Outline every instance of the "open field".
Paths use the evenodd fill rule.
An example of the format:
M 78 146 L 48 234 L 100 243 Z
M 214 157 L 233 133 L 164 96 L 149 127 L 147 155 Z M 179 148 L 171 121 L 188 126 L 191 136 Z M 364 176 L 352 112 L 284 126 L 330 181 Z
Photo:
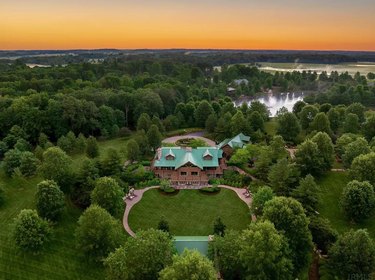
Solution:
M 132 207 L 129 217 L 129 224 L 134 231 L 153 227 L 156 228 L 162 216 L 168 221 L 171 233 L 175 235 L 208 235 L 213 233 L 213 226 L 215 218 L 220 217 L 228 229 L 242 230 L 250 223 L 251 219 L 247 205 L 239 199 L 235 192 L 223 188 L 218 194 L 210 195 L 201 193 L 197 190 L 180 190 L 178 194 L 168 196 L 161 193 L 155 189 L 146 192 L 140 202 Z
M 45 279 L 103 279 L 103 267 L 86 263 L 82 256 L 78 252 L 75 248 L 74 232 L 76 227 L 76 223 L 82 211 L 77 208 L 68 200 L 65 212 L 61 220 L 53 228 L 51 239 L 43 250 L 39 255 L 24 253 L 17 248 L 12 239 L 12 224 L 14 219 L 22 209 L 35 209 L 34 198 L 36 190 L 36 185 L 43 179 L 39 177 L 29 179 L 17 178 L 8 178 L 2 171 L 0 174 L 0 185 L 5 189 L 6 195 L 6 203 L 0 209 L 0 279 L 7 279 L 11 280 L 18 279 L 36 279 L 40 280 Z M 105 155 L 105 151 L 110 148 L 117 149 L 123 158 L 125 154 L 120 151 L 125 147 L 126 141 L 130 138 L 117 138 L 98 142 L 101 156 Z M 75 170 L 80 167 L 80 163 L 87 157 L 83 154 L 77 154 L 73 156 L 73 166 Z
M 319 75 L 323 70 L 329 73 L 332 71 L 336 71 L 340 73 L 347 72 L 353 76 L 356 72 L 360 72 L 363 76 L 370 72 L 375 72 L 375 63 L 365 62 L 353 63 L 331 64 L 317 64 L 293 63 L 273 63 L 261 62 L 261 67 L 259 67 L 260 70 L 268 72 L 275 73 L 276 71 L 280 72 L 305 71 L 311 70 L 312 71 L 316 71 Z
M 343 189 L 350 180 L 347 173 L 343 172 L 328 172 L 322 179 L 318 181 L 321 188 L 321 196 L 320 200 L 319 211 L 321 216 L 327 218 L 331 223 L 333 228 L 334 228 L 340 233 L 347 231 L 352 228 L 356 229 L 363 228 L 367 228 L 372 237 L 375 237 L 375 213 L 369 218 L 359 224 L 354 224 L 347 220 L 340 208 L 339 202 L 341 195 Z
M 0 232 L 0 278 L 12 280 L 19 279 L 25 279 L 29 280 L 36 279 L 40 280 L 45 279 L 100 279 L 104 276 L 100 267 L 87 264 L 79 254 L 75 248 L 74 231 L 81 211 L 69 203 L 63 216 L 61 221 L 53 228 L 53 232 L 50 240 L 47 245 L 39 255 L 25 253 L 17 248 L 12 239 L 12 226 L 13 220 L 22 209 L 35 208 L 34 203 L 34 198 L 37 183 L 42 179 L 38 177 L 27 180 L 20 178 L 7 178 L 1 173 L 0 182 L 1 186 L 5 188 L 7 197 L 6 203 L 0 210 L 0 219 L 1 223 Z

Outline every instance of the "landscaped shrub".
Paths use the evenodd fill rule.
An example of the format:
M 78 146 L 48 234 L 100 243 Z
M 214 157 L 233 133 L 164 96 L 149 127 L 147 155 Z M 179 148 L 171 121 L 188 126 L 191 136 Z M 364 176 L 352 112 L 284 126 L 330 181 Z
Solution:
M 138 189 L 139 189 L 152 186 L 156 186 L 160 184 L 160 179 L 156 178 L 153 179 L 144 181 L 143 181 L 135 184 L 135 188 Z
M 205 193 L 216 193 L 220 192 L 221 189 L 216 185 L 217 186 L 210 186 L 199 189 L 200 192 Z
M 162 180 L 161 179 L 160 184 L 159 190 L 165 193 L 171 194 L 172 193 L 176 192 L 176 189 L 171 186 L 169 181 L 167 180 Z

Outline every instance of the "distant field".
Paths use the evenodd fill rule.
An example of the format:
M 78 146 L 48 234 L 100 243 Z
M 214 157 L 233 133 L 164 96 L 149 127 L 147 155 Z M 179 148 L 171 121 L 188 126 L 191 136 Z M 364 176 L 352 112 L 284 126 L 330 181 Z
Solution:
M 258 68 L 264 71 L 273 73 L 277 71 L 279 72 L 306 71 L 310 70 L 315 71 L 319 74 L 323 71 L 327 71 L 329 73 L 332 71 L 336 71 L 340 73 L 347 72 L 353 76 L 356 72 L 360 72 L 363 76 L 370 72 L 375 72 L 375 63 L 367 62 L 352 63 L 332 64 L 316 64 L 294 63 L 267 63 L 261 62 L 261 67 Z
M 319 211 L 321 216 L 326 218 L 330 221 L 332 226 L 340 233 L 346 232 L 351 229 L 367 228 L 372 237 L 375 237 L 375 214 L 371 217 L 359 224 L 354 224 L 349 221 L 344 215 L 340 208 L 339 202 L 341 195 L 343 189 L 350 180 L 346 172 L 328 172 L 322 179 L 318 181 L 321 188 L 321 197 L 319 207 Z

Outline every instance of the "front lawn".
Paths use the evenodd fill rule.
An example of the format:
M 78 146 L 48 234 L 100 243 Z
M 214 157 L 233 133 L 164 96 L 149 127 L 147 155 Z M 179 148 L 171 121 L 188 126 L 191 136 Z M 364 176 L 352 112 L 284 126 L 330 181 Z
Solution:
M 372 237 L 375 237 L 375 214 L 371 217 L 359 224 L 354 224 L 349 221 L 344 215 L 340 207 L 339 203 L 341 195 L 343 189 L 350 180 L 346 172 L 328 172 L 325 176 L 318 181 L 321 188 L 321 195 L 319 207 L 319 211 L 321 216 L 327 218 L 331 223 L 333 228 L 334 228 L 340 233 L 347 231 L 352 228 L 356 229 L 363 228 L 367 228 Z
M 135 231 L 141 229 L 156 228 L 162 216 L 168 221 L 171 233 L 175 235 L 181 235 L 185 236 L 192 235 L 208 235 L 213 233 L 213 223 L 216 218 L 220 217 L 228 229 L 240 230 L 246 228 L 251 220 L 248 207 L 243 201 L 239 199 L 236 193 L 227 189 L 222 189 L 218 194 L 210 195 L 201 193 L 197 190 L 180 190 L 178 194 L 169 196 L 160 193 L 158 189 L 153 189 L 144 193 L 142 200 L 131 209 L 129 217 L 129 223 L 131 228 Z

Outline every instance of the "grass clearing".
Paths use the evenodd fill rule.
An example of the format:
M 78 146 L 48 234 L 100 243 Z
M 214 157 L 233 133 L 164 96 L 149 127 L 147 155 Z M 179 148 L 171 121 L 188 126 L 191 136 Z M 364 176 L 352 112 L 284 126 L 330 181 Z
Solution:
M 328 172 L 325 176 L 318 181 L 321 188 L 321 196 L 319 205 L 318 210 L 321 216 L 327 218 L 331 223 L 333 227 L 340 233 L 346 232 L 351 229 L 367 228 L 370 234 L 374 239 L 375 235 L 375 213 L 369 218 L 359 224 L 354 224 L 349 221 L 345 216 L 340 207 L 339 203 L 341 195 L 343 189 L 350 180 L 346 172 Z
M 191 235 L 208 235 L 213 233 L 213 225 L 216 218 L 220 216 L 227 229 L 241 230 L 247 227 L 251 220 L 248 207 L 244 202 L 240 200 L 235 192 L 227 189 L 223 189 L 218 193 L 214 195 L 203 194 L 197 190 L 180 190 L 178 194 L 169 196 L 160 193 L 157 189 L 153 189 L 146 192 L 140 202 L 132 207 L 129 217 L 129 224 L 134 231 L 141 229 L 156 228 L 162 216 L 168 221 L 170 228 L 171 234 L 184 236 Z
M 0 173 L 0 185 L 4 188 L 6 196 L 5 204 L 0 209 L 0 219 L 1 223 L 0 232 L 0 279 L 7 279 L 11 280 L 18 279 L 37 280 L 64 279 L 104 279 L 103 266 L 87 263 L 85 259 L 80 255 L 76 248 L 74 234 L 78 219 L 82 211 L 76 207 L 68 199 L 66 208 L 61 220 L 53 228 L 53 232 L 47 244 L 39 254 L 26 253 L 18 249 L 12 238 L 12 226 L 14 219 L 22 209 L 35 209 L 34 197 L 36 192 L 36 185 L 42 180 L 41 176 L 27 179 L 21 178 L 7 178 L 2 170 Z M 100 152 L 100 157 L 105 156 L 107 149 L 112 148 L 118 150 L 122 158 L 125 159 L 124 150 L 127 142 L 130 137 L 123 137 L 114 139 L 98 141 Z M 77 154 L 72 156 L 73 160 L 73 167 L 76 171 L 82 162 L 86 158 L 86 154 Z
M 36 186 L 42 179 L 38 177 L 26 180 L 22 178 L 7 178 L 3 173 L 0 178 L 0 182 L 6 192 L 6 203 L 0 210 L 0 218 L 2 225 L 0 228 L 0 271 L 1 279 L 85 279 L 99 279 L 103 277 L 103 268 L 86 263 L 75 248 L 74 230 L 81 211 L 68 202 L 63 216 L 60 222 L 53 227 L 53 231 L 51 238 L 41 252 L 37 255 L 23 252 L 17 247 L 12 238 L 12 224 L 14 219 L 22 209 L 35 209 L 34 197 L 36 190 Z

